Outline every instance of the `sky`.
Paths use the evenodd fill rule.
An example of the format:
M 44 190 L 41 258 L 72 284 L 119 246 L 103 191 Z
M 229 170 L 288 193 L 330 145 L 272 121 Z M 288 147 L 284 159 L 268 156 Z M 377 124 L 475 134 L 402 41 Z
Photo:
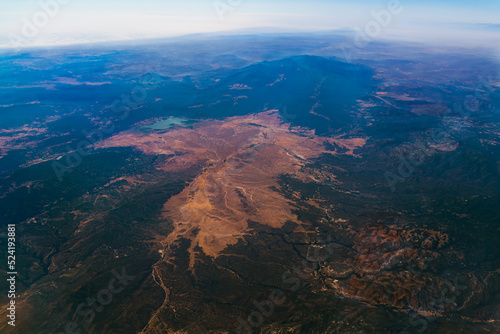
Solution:
M 459 42 L 466 39 L 470 41 L 496 43 L 500 29 L 500 1 L 496 0 L 373 0 L 369 1 L 325 0 L 176 0 L 29 0 L 0 0 L 0 47 L 75 44 L 85 42 L 166 37 L 197 33 L 227 31 L 255 28 L 264 28 L 270 31 L 320 31 L 347 28 L 373 33 L 373 38 L 430 39 Z M 479 24 L 497 24 L 497 26 L 488 26 Z

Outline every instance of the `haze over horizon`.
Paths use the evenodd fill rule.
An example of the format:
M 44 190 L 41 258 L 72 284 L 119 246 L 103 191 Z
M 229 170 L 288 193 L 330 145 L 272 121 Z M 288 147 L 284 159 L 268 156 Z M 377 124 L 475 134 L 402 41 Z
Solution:
M 172 1 L 147 0 L 140 2 L 96 1 L 59 0 L 54 7 L 55 0 L 25 0 L 14 3 L 2 3 L 0 30 L 0 48 L 12 48 L 16 40 L 21 40 L 18 46 L 44 46 L 180 36 L 195 33 L 224 32 L 265 27 L 271 31 L 322 31 L 348 28 L 363 31 L 370 22 L 375 22 L 378 14 L 382 24 L 380 31 L 375 31 L 373 38 L 394 38 L 412 41 L 479 45 L 490 46 L 500 39 L 500 20 L 497 14 L 500 9 L 500 3 L 488 0 L 472 1 L 450 1 L 446 0 L 432 1 L 359 1 L 354 4 L 344 0 L 327 1 L 316 0 L 305 3 L 297 1 L 227 0 L 193 0 L 188 3 L 180 3 Z M 384 17 L 382 12 L 388 13 L 389 8 L 395 9 L 389 17 Z M 43 7 L 51 14 L 44 16 Z

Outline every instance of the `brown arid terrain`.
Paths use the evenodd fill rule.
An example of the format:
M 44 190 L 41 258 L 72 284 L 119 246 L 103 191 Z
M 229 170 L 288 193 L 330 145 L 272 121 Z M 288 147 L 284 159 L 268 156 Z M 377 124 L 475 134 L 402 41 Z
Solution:
M 254 221 L 273 228 L 281 228 L 288 220 L 300 224 L 300 222 L 292 211 L 292 203 L 274 189 L 279 187 L 277 179 L 280 175 L 287 174 L 293 175 L 304 182 L 315 182 L 315 178 L 310 172 L 303 171 L 307 161 L 323 154 L 338 154 L 325 148 L 325 142 L 345 150 L 345 154 L 353 155 L 355 149 L 363 146 L 367 142 L 365 138 L 337 139 L 315 136 L 314 131 L 298 128 L 292 128 L 280 120 L 276 111 L 269 111 L 254 115 L 230 118 L 225 121 L 210 121 L 197 124 L 192 129 L 180 128 L 164 133 L 158 132 L 144 133 L 131 131 L 119 134 L 102 143 L 99 147 L 133 146 L 148 154 L 160 154 L 172 156 L 161 169 L 171 172 L 176 172 L 195 164 L 206 163 L 203 172 L 180 194 L 169 200 L 164 207 L 164 217 L 174 221 L 175 230 L 163 242 L 166 262 L 171 255 L 169 251 L 170 246 L 181 237 L 191 240 L 190 255 L 190 267 L 196 260 L 196 253 L 194 249 L 198 246 L 206 254 L 214 258 L 229 245 L 235 244 L 243 235 L 250 233 L 248 221 Z

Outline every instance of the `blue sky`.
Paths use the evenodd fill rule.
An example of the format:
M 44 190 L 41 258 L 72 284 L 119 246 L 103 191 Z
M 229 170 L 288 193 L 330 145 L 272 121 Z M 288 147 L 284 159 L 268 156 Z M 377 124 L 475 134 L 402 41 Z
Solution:
M 387 10 L 392 0 L 379 1 L 313 0 L 304 1 L 290 0 L 189 0 L 180 1 L 164 0 L 142 0 L 138 1 L 116 0 L 18 0 L 14 1 L 0 0 L 0 41 L 5 42 L 11 36 L 26 36 L 26 31 L 31 32 L 26 26 L 34 22 L 34 16 L 41 11 L 42 3 L 61 2 L 57 11 L 26 40 L 32 45 L 57 44 L 68 44 L 87 41 L 164 37 L 203 32 L 227 31 L 257 27 L 265 27 L 292 31 L 301 30 L 326 30 L 342 28 L 363 29 L 374 18 L 372 13 Z M 402 8 L 402 12 L 391 16 L 389 24 L 381 29 L 380 37 L 396 36 L 409 38 L 441 35 L 445 38 L 456 30 L 446 28 L 447 23 L 500 23 L 500 1 L 486 0 L 467 1 L 463 0 L 399 0 Z M 463 39 L 467 35 L 459 34 Z

